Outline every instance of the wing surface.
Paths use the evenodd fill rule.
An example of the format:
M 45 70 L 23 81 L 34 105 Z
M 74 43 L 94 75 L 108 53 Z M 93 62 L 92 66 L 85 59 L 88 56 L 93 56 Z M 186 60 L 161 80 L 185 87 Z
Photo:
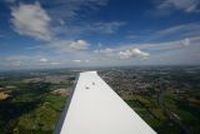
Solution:
M 103 79 L 102 80 L 95 70 L 90 72 L 85 72 L 81 73 L 78 79 L 69 105 L 63 117 L 64 118 L 60 128 L 59 134 L 156 134 L 156 132 L 130 107 L 114 92 L 110 86 L 105 83 Z

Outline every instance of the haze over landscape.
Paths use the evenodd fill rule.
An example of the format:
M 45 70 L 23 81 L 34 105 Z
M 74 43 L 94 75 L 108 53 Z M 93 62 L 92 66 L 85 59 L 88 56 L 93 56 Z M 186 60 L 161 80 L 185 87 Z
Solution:
M 95 66 L 147 65 L 199 65 L 200 61 L 200 47 L 199 43 L 200 37 L 200 4 L 199 0 L 130 0 L 123 1 L 119 0 L 58 0 L 54 1 L 40 0 L 0 0 L 0 29 L 0 70 L 38 68 L 49 68 Z

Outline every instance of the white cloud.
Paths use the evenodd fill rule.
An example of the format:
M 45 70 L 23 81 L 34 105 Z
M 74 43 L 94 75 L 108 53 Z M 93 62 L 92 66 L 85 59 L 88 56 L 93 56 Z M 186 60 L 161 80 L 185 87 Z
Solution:
M 89 43 L 83 40 L 79 40 L 75 41 L 69 42 L 69 47 L 76 50 L 84 50 L 88 49 L 89 45 Z
M 11 13 L 11 17 L 12 15 L 11 21 L 16 32 L 22 35 L 26 35 L 38 39 L 47 41 L 52 40 L 56 38 L 61 34 L 70 37 L 76 37 L 81 34 L 85 34 L 89 32 L 112 33 L 116 31 L 122 25 L 122 22 L 116 22 L 94 23 L 89 26 L 86 19 L 80 19 L 83 17 L 80 11 L 87 9 L 91 9 L 93 10 L 97 9 L 102 6 L 106 6 L 108 1 L 109 0 L 67 0 L 51 1 L 47 2 L 40 0 L 34 4 L 22 4 L 22 3 L 17 6 L 12 4 Z M 81 21 L 75 24 L 70 22 L 77 18 Z M 41 5 L 48 7 L 44 9 Z M 56 5 L 63 5 L 61 6 L 54 6 Z M 6 0 L 9 1 L 15 1 L 13 0 Z M 62 12 L 65 11 L 65 13 Z
M 183 40 L 182 41 L 183 46 L 189 46 L 190 44 L 190 38 L 186 38 Z
M 119 45 L 114 48 L 110 48 L 100 49 L 95 52 L 91 48 L 86 51 L 67 53 L 60 53 L 61 47 L 58 52 L 54 52 L 56 51 L 45 53 L 46 50 L 42 50 L 42 51 L 36 54 L 19 55 L 15 55 L 6 57 L 0 57 L 0 67 L 9 68 L 24 68 L 57 67 L 72 67 L 77 66 L 75 67 L 84 66 L 103 66 L 122 65 L 126 65 L 157 64 L 176 64 L 180 63 L 193 64 L 199 64 L 200 54 L 199 55 L 200 47 L 199 43 L 200 41 L 200 37 L 187 38 L 179 40 L 168 42 L 157 43 L 149 44 L 127 44 Z M 111 56 L 107 56 L 107 54 L 111 54 Z M 142 60 L 147 58 L 149 60 Z M 167 61 L 166 59 L 167 56 Z
M 47 63 L 48 61 L 48 59 L 44 58 L 40 58 L 39 61 L 43 63 Z
M 199 12 L 200 10 L 199 11 L 198 7 L 200 3 L 200 1 L 198 0 L 166 0 L 162 1 L 158 8 L 161 9 L 166 9 L 171 10 L 168 8 L 175 8 L 173 9 L 184 10 L 182 11 L 190 13 L 193 12 Z
M 50 47 L 55 48 L 60 51 L 69 52 L 80 51 L 84 51 L 88 49 L 90 45 L 87 41 L 83 40 L 72 40 L 74 41 L 66 40 L 56 40 L 54 41 L 49 44 L 46 44 Z
M 43 65 L 61 65 L 63 61 L 62 62 L 58 62 L 53 60 L 53 61 L 46 58 L 41 58 L 40 57 L 39 62 L 38 64 Z M 54 58 L 52 57 L 51 57 L 52 59 Z M 37 64 L 37 61 L 36 62 Z
M 75 60 L 71 60 L 75 63 L 89 63 L 91 61 L 87 59 L 83 60 L 77 59 Z
M 111 61 L 111 60 L 128 59 L 132 59 L 137 58 L 135 59 L 142 58 L 146 58 L 150 56 L 150 54 L 141 50 L 138 48 L 133 48 L 133 45 L 129 45 L 127 46 L 114 48 L 110 48 L 100 49 L 94 50 L 95 55 L 101 59 L 107 59 Z
M 133 48 L 133 45 L 129 45 L 125 46 L 125 45 L 122 47 L 110 48 L 100 49 L 94 50 L 94 52 L 99 59 L 104 59 L 104 60 L 106 59 L 111 61 L 111 60 L 128 59 L 132 59 L 136 58 L 134 59 L 146 58 L 150 56 L 150 54 L 141 50 L 138 48 Z
M 42 8 L 38 2 L 34 3 L 36 4 L 19 4 L 19 6 L 18 7 L 14 7 L 13 6 L 11 16 L 12 14 L 12 18 L 11 20 L 13 25 L 16 32 L 22 35 L 25 35 L 33 37 L 37 39 L 46 40 L 50 40 L 52 35 L 51 36 L 51 31 L 49 30 L 51 19 L 44 9 Z
M 76 63 L 81 63 L 82 61 L 77 59 L 75 60 L 71 60 Z
M 118 53 L 121 59 L 127 59 L 133 57 L 138 57 L 145 58 L 149 56 L 151 54 L 141 51 L 140 49 L 136 48 L 130 48 L 132 49 L 128 49 L 124 51 L 121 51 Z

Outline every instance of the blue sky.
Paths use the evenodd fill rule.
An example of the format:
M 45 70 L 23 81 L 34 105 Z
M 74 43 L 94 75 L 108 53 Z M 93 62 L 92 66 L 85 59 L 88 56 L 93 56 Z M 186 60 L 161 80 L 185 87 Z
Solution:
M 9 69 L 41 68 L 77 67 L 86 66 L 101 66 L 134 65 L 200 65 L 200 2 L 199 0 L 108 0 L 21 0 L 0 0 L 0 70 Z

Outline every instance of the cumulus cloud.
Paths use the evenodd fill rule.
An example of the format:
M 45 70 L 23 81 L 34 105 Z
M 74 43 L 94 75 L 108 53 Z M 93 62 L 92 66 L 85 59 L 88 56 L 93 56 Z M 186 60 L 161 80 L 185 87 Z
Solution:
M 166 0 L 162 1 L 160 5 L 157 7 L 160 9 L 167 9 L 172 8 L 180 10 L 184 10 L 183 11 L 188 13 L 195 12 L 199 12 L 200 10 L 198 8 L 200 4 L 200 1 L 198 0 Z
M 53 48 L 55 48 L 60 51 L 69 52 L 80 51 L 84 51 L 88 49 L 90 45 L 87 41 L 83 40 L 71 40 L 73 41 L 67 40 L 57 40 L 53 42 L 52 42 L 49 44 L 47 45 Z
M 100 49 L 94 50 L 94 53 L 98 55 L 96 56 L 99 57 L 101 59 L 108 59 L 112 58 L 112 60 L 115 59 L 115 60 L 124 59 L 129 59 L 133 58 L 131 59 L 137 58 L 135 59 L 142 58 L 146 58 L 150 56 L 150 54 L 141 50 L 138 48 L 133 48 L 133 47 L 131 44 L 130 46 L 124 47 L 110 48 Z
M 89 43 L 83 40 L 79 40 L 75 41 L 69 42 L 69 47 L 75 50 L 84 50 L 88 49 Z
M 149 56 L 150 54 L 146 52 L 144 52 L 137 48 L 130 48 L 132 49 L 128 49 L 124 51 L 121 51 L 118 53 L 120 58 L 123 59 L 127 59 L 133 57 L 138 57 L 145 58 Z
M 47 41 L 51 39 L 52 34 L 49 28 L 49 27 L 51 20 L 51 19 L 44 9 L 41 6 L 37 1 L 35 4 L 19 4 L 19 6 L 16 6 L 12 8 L 12 14 L 11 12 L 12 17 L 11 21 L 14 27 L 14 30 L 18 33 L 22 35 L 26 35 L 34 38 Z
M 49 62 L 48 61 L 48 59 L 44 58 L 40 58 L 39 61 L 43 63 Z
M 182 41 L 183 46 L 189 46 L 190 44 L 190 39 L 188 38 L 186 38 L 183 40 Z

